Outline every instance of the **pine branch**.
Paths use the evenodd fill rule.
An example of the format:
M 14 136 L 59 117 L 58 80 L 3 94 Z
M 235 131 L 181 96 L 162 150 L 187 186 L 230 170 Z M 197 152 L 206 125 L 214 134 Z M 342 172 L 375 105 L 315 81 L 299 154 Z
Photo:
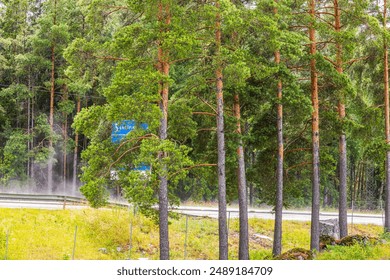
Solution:
M 119 61 L 126 61 L 130 60 L 128 58 L 124 58 L 109 56 L 94 56 L 95 58 L 104 60 Z
M 335 62 L 328 57 L 327 56 L 323 56 L 325 60 L 329 62 L 335 67 L 337 67 L 337 66 L 336 62 Z
M 310 119 L 308 120 L 307 120 L 305 125 L 304 127 L 297 137 L 288 143 L 286 143 L 284 151 L 285 149 L 286 151 L 288 147 L 296 141 L 300 139 L 307 129 L 310 123 L 311 123 L 311 119 Z
M 114 154 L 114 155 L 126 144 L 133 141 L 136 141 L 136 143 L 144 139 L 153 138 L 153 137 L 157 139 L 159 138 L 158 136 L 152 133 L 148 133 L 150 134 L 146 134 L 143 136 L 138 137 L 129 139 L 120 143 L 120 144 L 117 148 Z
M 215 113 L 215 115 L 217 115 L 217 111 L 216 108 L 215 108 L 211 105 L 199 95 L 197 93 L 196 95 L 199 99 L 200 100 L 205 104 L 211 108 Z
M 296 149 L 286 150 L 285 148 L 285 155 L 287 155 L 289 153 L 297 152 L 302 151 L 311 150 L 311 148 L 294 148 Z
M 366 57 L 362 57 L 350 60 L 344 63 L 344 64 L 348 64 L 349 66 L 356 62 L 363 60 L 365 60 L 371 57 L 372 56 L 364 56 Z
M 113 9 L 113 10 L 105 12 L 104 14 L 103 12 L 103 16 L 108 16 L 113 13 L 117 12 L 117 11 L 125 9 L 127 10 L 127 7 L 110 7 L 115 9 Z
M 206 115 L 215 117 L 216 115 L 217 114 L 206 112 L 192 112 L 193 115 Z
M 216 128 L 200 128 L 202 129 L 198 129 L 197 132 L 206 131 L 216 131 Z
M 328 15 L 335 17 L 335 14 L 334 13 L 324 12 L 316 12 L 316 14 L 321 15 L 323 14 Z
M 104 177 L 106 177 L 110 171 L 112 167 L 113 166 L 117 163 L 127 154 L 141 147 L 140 145 L 136 146 L 135 146 L 127 150 L 120 155 L 115 161 L 111 163 L 108 169 L 108 170 L 104 175 Z
M 178 171 L 174 173 L 170 176 L 171 178 L 178 174 L 179 173 L 184 170 L 189 170 L 194 168 L 203 167 L 210 167 L 217 166 L 217 164 L 209 164 L 205 163 L 207 164 L 199 164 L 183 168 Z
M 179 59 L 170 61 L 172 64 L 175 63 L 186 61 L 197 59 L 211 58 L 208 56 L 193 56 L 195 57 L 191 57 Z
M 286 176 L 288 176 L 288 172 L 292 169 L 303 166 L 308 165 L 313 163 L 310 161 L 305 161 L 307 162 L 303 162 L 292 166 L 286 169 L 285 174 L 286 172 Z
M 330 26 L 335 29 L 336 28 L 334 24 L 322 18 L 318 15 L 315 15 L 317 19 L 321 20 L 322 21 Z

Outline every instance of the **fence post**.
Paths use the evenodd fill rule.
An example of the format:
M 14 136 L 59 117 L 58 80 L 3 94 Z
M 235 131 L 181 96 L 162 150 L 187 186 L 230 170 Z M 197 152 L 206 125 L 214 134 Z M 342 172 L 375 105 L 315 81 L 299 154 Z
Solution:
M 63 210 L 67 209 L 66 208 L 66 202 L 67 198 L 68 197 L 64 196 L 63 203 Z
M 380 199 L 380 208 L 382 219 L 382 223 L 384 227 L 385 224 L 384 217 L 383 204 L 382 199 Z
M 351 202 L 352 206 L 351 204 L 352 208 L 352 212 L 351 221 L 351 228 L 353 233 L 353 226 L 354 212 L 354 201 L 352 200 Z
M 187 255 L 187 248 L 188 232 L 188 215 L 184 215 L 186 216 L 185 233 L 185 237 L 184 250 L 184 260 L 186 259 Z
M 74 260 L 76 246 L 77 232 L 77 228 L 78 228 L 76 224 L 75 228 L 74 239 L 74 243 L 72 256 L 72 260 Z
M 7 230 L 6 234 L 5 247 L 5 251 L 4 260 L 7 260 L 8 258 L 8 249 L 9 235 L 9 231 Z
M 230 221 L 231 213 L 232 212 L 228 211 L 228 215 L 227 228 L 228 233 L 229 231 L 230 225 Z
M 130 227 L 129 244 L 129 260 L 131 260 L 131 256 L 132 244 L 133 226 L 133 221 L 131 217 L 131 209 L 129 205 L 129 211 Z M 135 216 L 135 206 L 133 212 L 134 214 Z

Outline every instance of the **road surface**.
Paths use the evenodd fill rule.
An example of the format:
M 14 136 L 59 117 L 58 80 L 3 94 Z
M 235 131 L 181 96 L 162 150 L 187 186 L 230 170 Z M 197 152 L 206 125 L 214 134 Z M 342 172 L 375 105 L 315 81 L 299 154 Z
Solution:
M 24 208 L 47 209 L 72 209 L 78 209 L 87 208 L 89 206 L 66 202 L 65 206 L 63 201 L 49 201 L 37 199 L 36 200 L 32 199 L 24 200 L 23 199 L 15 200 L 4 199 L 0 198 L 0 208 Z M 384 219 L 383 215 L 377 214 L 348 213 L 348 223 L 353 224 L 365 224 L 384 225 Z M 181 206 L 173 210 L 177 212 L 188 215 L 197 216 L 204 216 L 214 218 L 218 218 L 218 212 L 217 208 L 209 207 L 195 207 Z M 283 213 L 283 220 L 302 221 L 310 221 L 311 217 L 309 211 L 291 211 L 285 210 Z M 250 209 L 248 212 L 249 218 L 273 219 L 276 217 L 270 209 Z M 338 213 L 332 212 L 320 212 L 320 219 L 322 220 L 338 218 Z M 238 208 L 228 208 L 228 218 L 238 218 Z
M 353 213 L 348 213 L 348 223 L 353 224 L 365 224 L 384 225 L 384 218 L 382 215 L 368 214 Z M 176 211 L 180 213 L 197 216 L 205 216 L 213 218 L 218 218 L 218 213 L 216 208 L 200 207 L 190 207 L 180 206 Z M 311 217 L 311 213 L 308 211 L 292 211 L 285 210 L 283 213 L 283 220 L 302 221 L 310 221 Z M 249 209 L 248 214 L 249 218 L 273 219 L 276 217 L 271 210 L 261 210 Z M 334 212 L 320 212 L 320 220 L 334 219 L 338 217 L 338 213 Z M 238 209 L 234 208 L 228 208 L 228 216 L 231 218 L 238 218 Z

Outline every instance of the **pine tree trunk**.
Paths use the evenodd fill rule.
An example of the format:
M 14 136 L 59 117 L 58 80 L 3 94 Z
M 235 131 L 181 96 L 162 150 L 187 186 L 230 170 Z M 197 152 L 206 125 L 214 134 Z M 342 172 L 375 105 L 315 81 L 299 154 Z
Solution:
M 64 121 L 63 126 L 63 140 L 64 138 L 63 147 L 63 188 L 64 194 L 66 194 L 66 190 L 67 170 L 67 150 L 68 132 L 67 134 L 68 126 L 67 114 L 65 111 L 63 114 Z M 65 85 L 64 100 L 66 100 L 68 99 L 68 95 L 67 90 Z
M 79 135 L 76 131 L 75 136 L 75 143 L 73 159 L 73 171 L 72 182 L 73 194 L 75 194 L 77 189 L 77 174 L 78 156 L 78 151 L 79 139 Z M 78 114 L 80 112 L 81 108 L 81 100 L 78 96 L 76 110 L 76 114 Z
M 282 82 L 283 81 L 279 80 L 277 86 L 277 98 L 278 102 L 277 107 L 277 140 L 278 144 L 277 167 L 277 180 L 276 193 L 275 216 L 274 232 L 273 251 L 273 255 L 276 256 L 281 254 L 282 248 L 282 221 L 283 199 L 283 168 L 284 154 L 283 131 L 283 115 L 282 94 Z M 275 62 L 280 65 L 280 52 L 276 50 L 275 55 Z
M 251 183 L 249 183 L 249 204 L 252 208 L 253 206 L 253 195 L 254 197 L 253 193 L 254 191 L 253 184 Z
M 362 161 L 360 168 L 360 170 L 358 176 L 359 176 L 358 181 L 356 197 L 356 205 L 360 205 L 361 203 L 362 184 L 363 176 L 364 167 L 364 163 Z
M 246 175 L 245 160 L 243 144 L 240 138 L 239 143 L 237 150 L 238 162 L 238 191 L 239 213 L 239 260 L 249 260 L 249 244 L 248 221 L 248 203 L 247 196 Z M 241 113 L 240 108 L 239 95 L 235 93 L 234 98 L 234 111 L 235 117 L 237 121 L 237 133 L 241 136 L 242 132 L 241 129 Z
M 217 10 L 215 26 L 216 51 L 217 67 L 215 72 L 216 78 L 216 90 L 217 112 L 217 136 L 218 158 L 218 210 L 219 232 L 219 260 L 228 260 L 228 238 L 226 200 L 226 187 L 225 164 L 225 147 L 224 124 L 223 83 L 221 56 L 220 50 L 221 46 L 221 25 L 220 2 L 216 0 L 216 8 Z
M 389 77 L 388 73 L 389 69 L 388 62 L 388 50 L 386 37 L 384 35 L 384 88 L 385 110 L 385 132 L 386 142 L 388 146 L 390 143 L 390 114 L 389 93 Z M 386 172 L 385 195 L 385 223 L 384 227 L 386 232 L 390 232 L 390 151 L 386 151 L 386 169 L 385 174 Z M 383 24 L 385 31 L 387 28 L 387 0 L 384 0 Z
M 29 96 L 27 103 L 27 128 L 28 138 L 27 143 L 28 155 L 32 149 L 31 144 L 30 137 L 32 137 L 31 128 L 30 126 L 31 122 L 31 99 Z M 31 170 L 31 158 L 32 157 L 28 156 L 27 165 L 27 170 L 26 168 L 27 174 L 27 178 L 30 178 Z M 29 88 L 30 90 L 30 87 Z
M 67 168 L 67 154 L 66 150 L 67 136 L 67 120 L 65 120 L 65 122 L 63 125 L 64 140 L 63 147 L 63 190 L 65 194 L 66 192 L 66 186 Z
M 48 170 L 47 189 L 50 194 L 53 190 L 53 173 L 54 151 L 53 143 L 54 129 L 54 107 L 55 85 L 55 44 L 56 43 L 52 42 L 51 49 L 51 79 L 50 102 L 50 109 L 49 116 L 50 132 L 51 134 L 49 138 L 49 153 Z M 57 0 L 54 0 L 54 8 L 53 21 L 53 25 L 56 25 L 56 14 Z
M 31 139 L 33 136 L 31 126 L 31 110 L 32 98 L 30 97 L 28 97 L 27 108 L 27 126 L 28 140 L 27 144 L 28 148 L 28 154 L 30 154 L 31 149 L 32 151 Z M 28 155 L 27 168 L 27 178 L 31 178 L 31 168 L 32 166 L 31 159 L 30 155 Z M 29 68 L 28 81 L 28 89 L 30 94 L 32 93 L 32 89 L 31 72 L 31 68 Z
M 168 180 L 166 175 L 162 175 L 158 178 L 160 179 L 159 196 L 159 228 L 160 250 L 160 260 L 169 260 L 169 244 L 168 221 Z M 159 136 L 161 140 L 167 140 L 167 127 L 169 87 L 168 83 L 165 81 L 160 81 L 160 97 L 161 97 L 159 106 L 162 113 L 162 117 L 160 121 L 160 125 Z M 161 40 L 159 41 L 158 52 L 158 67 L 160 72 L 164 77 L 168 77 L 170 68 L 169 59 L 169 54 L 167 50 L 163 49 Z M 170 15 L 170 9 L 169 4 L 163 5 L 162 0 L 159 3 L 159 11 L 158 18 L 161 25 L 169 26 L 171 22 Z M 159 159 L 162 160 L 167 156 L 164 152 L 160 152 Z M 164 166 L 162 167 L 164 174 L 167 168 L 168 167 Z M 160 33 L 167 32 L 163 28 Z
M 53 190 L 53 165 L 54 149 L 53 145 L 54 127 L 54 106 L 55 84 L 55 48 L 54 43 L 51 48 L 51 81 L 50 102 L 49 122 L 50 128 L 50 132 L 51 134 L 49 138 L 49 151 L 48 170 L 47 189 L 50 194 Z
M 33 95 L 31 105 L 31 125 L 30 127 L 31 131 L 34 131 L 35 121 L 34 117 L 35 111 L 34 105 L 35 103 L 35 99 Z M 35 180 L 34 182 L 35 177 L 34 160 L 33 158 L 31 161 L 31 165 L 30 178 L 31 178 L 34 185 L 35 185 Z M 31 142 L 30 145 L 31 149 L 34 149 L 34 138 L 32 135 L 30 142 Z
M 344 129 L 339 137 L 339 184 L 339 216 L 340 238 L 344 237 L 348 235 L 347 214 L 347 164 L 346 137 Z M 338 73 L 343 74 L 342 47 L 340 43 L 336 39 L 336 69 Z M 336 34 L 339 34 L 341 32 L 340 11 L 341 11 L 338 4 L 338 0 L 334 0 L 334 5 L 335 27 Z M 344 121 L 346 113 L 345 111 L 344 96 L 342 96 L 339 101 L 338 106 L 338 112 L 340 121 Z
M 30 66 L 29 68 L 28 81 L 28 85 L 29 93 L 33 96 L 28 98 L 28 132 L 29 136 L 28 145 L 28 150 L 29 152 L 33 150 L 34 148 L 34 137 L 33 133 L 34 127 L 34 101 L 33 86 L 32 75 L 31 77 L 32 70 Z M 34 161 L 33 157 L 28 156 L 28 176 L 31 180 L 31 185 L 32 183 L 35 187 L 34 176 Z
M 313 109 L 312 116 L 312 202 L 311 225 L 311 242 L 310 246 L 311 250 L 319 251 L 319 222 L 320 200 L 320 161 L 319 152 L 320 148 L 319 143 L 319 111 L 318 88 L 318 74 L 316 68 L 316 60 L 314 57 L 316 53 L 316 38 L 313 23 L 311 23 L 309 28 L 310 46 L 310 53 L 312 57 L 310 62 L 311 74 L 311 85 L 312 105 Z M 316 5 L 315 0 L 310 0 L 310 14 L 312 21 L 315 21 L 315 7 Z
M 360 181 L 360 183 L 359 200 L 361 206 L 364 199 L 363 194 L 364 193 L 365 181 L 366 175 L 365 177 L 366 171 L 366 165 L 363 161 L 362 165 L 361 176 Z

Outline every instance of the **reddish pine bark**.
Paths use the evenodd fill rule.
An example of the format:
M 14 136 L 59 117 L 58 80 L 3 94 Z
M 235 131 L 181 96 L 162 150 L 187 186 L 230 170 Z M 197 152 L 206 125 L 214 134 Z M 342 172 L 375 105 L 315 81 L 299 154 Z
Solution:
M 278 145 L 277 166 L 277 173 L 276 171 L 277 179 L 276 193 L 275 216 L 274 232 L 273 251 L 273 255 L 276 256 L 281 254 L 282 246 L 281 242 L 282 240 L 282 221 L 283 199 L 283 168 L 284 154 L 283 131 L 283 115 L 282 94 L 282 82 L 279 78 L 277 85 L 277 101 L 278 99 L 277 108 L 277 141 Z M 275 55 L 275 60 L 276 64 L 280 64 L 280 52 L 276 50 Z M 275 9 L 275 13 L 277 12 Z
M 237 147 L 238 165 L 238 191 L 239 213 L 239 260 L 249 260 L 249 244 L 248 221 L 248 206 L 247 195 L 246 176 L 245 161 L 243 144 L 241 138 Z M 238 94 L 234 94 L 234 114 L 237 121 L 237 127 L 236 132 L 241 136 L 242 133 L 241 128 L 241 116 L 239 96 Z
M 49 120 L 50 130 L 51 134 L 49 138 L 49 148 L 50 152 L 48 164 L 48 176 L 47 183 L 48 193 L 52 192 L 53 186 L 53 164 L 54 150 L 53 145 L 54 125 L 54 107 L 55 85 L 55 42 L 52 42 L 51 49 L 51 80 L 50 101 L 50 105 Z M 56 13 L 57 1 L 55 0 L 54 2 L 53 21 L 53 25 L 57 24 L 56 23 Z
M 320 177 L 319 170 L 320 164 L 319 149 L 320 151 L 319 142 L 319 110 L 318 87 L 318 74 L 316 68 L 316 60 L 314 56 L 316 55 L 316 37 L 313 23 L 311 23 L 309 28 L 310 48 L 311 59 L 310 63 L 311 75 L 311 91 L 313 112 L 312 113 L 312 202 L 311 225 L 311 242 L 310 246 L 311 250 L 315 250 L 319 251 L 319 221 L 320 199 Z M 313 22 L 315 19 L 315 8 L 316 4 L 315 0 L 310 0 L 310 10 L 309 12 Z
M 221 47 L 221 24 L 220 5 L 219 0 L 215 2 L 217 10 L 215 25 L 215 35 L 216 51 L 217 67 L 215 71 L 216 81 L 217 118 L 217 135 L 218 157 L 218 210 L 219 232 L 219 260 L 228 260 L 228 236 L 226 210 L 226 187 L 225 164 L 225 148 L 224 125 L 224 116 L 223 93 L 223 80 L 220 49 Z
M 385 112 L 385 136 L 387 145 L 390 145 L 390 121 L 389 86 L 389 77 L 388 73 L 389 69 L 388 62 L 388 47 L 386 38 L 384 36 L 384 90 Z M 390 151 L 386 151 L 386 172 L 385 193 L 385 231 L 390 233 Z M 388 28 L 387 27 L 387 0 L 384 0 L 383 25 L 384 29 Z
M 166 175 L 160 176 L 159 199 L 159 228 L 160 250 L 160 260 L 169 260 L 169 242 L 168 219 L 168 180 Z M 161 140 L 167 139 L 167 131 L 169 86 L 165 79 L 160 82 L 160 100 L 159 104 L 162 115 L 160 122 L 159 136 Z M 169 54 L 168 50 L 164 49 L 162 45 L 162 39 L 160 38 L 158 45 L 158 69 L 164 78 L 168 77 L 170 68 L 169 58 Z M 158 16 L 158 20 L 161 24 L 160 35 L 164 36 L 163 34 L 169 30 L 165 28 L 171 24 L 170 8 L 169 4 L 164 5 L 161 0 L 159 3 Z M 160 152 L 159 157 L 162 161 L 166 156 L 164 152 Z M 163 169 L 168 168 L 163 166 Z
M 347 214 L 347 162 L 346 135 L 343 129 L 339 137 L 339 183 L 340 181 L 339 190 L 339 216 L 340 238 L 344 237 L 348 235 Z M 336 69 L 338 73 L 343 74 L 342 48 L 341 44 L 337 40 L 336 45 Z M 335 26 L 335 30 L 338 34 L 341 30 L 341 24 L 340 22 L 341 18 L 339 5 L 338 0 L 334 0 L 334 10 Z M 338 110 L 339 118 L 342 122 L 345 119 L 346 113 L 345 109 L 344 96 L 341 96 L 338 103 Z

